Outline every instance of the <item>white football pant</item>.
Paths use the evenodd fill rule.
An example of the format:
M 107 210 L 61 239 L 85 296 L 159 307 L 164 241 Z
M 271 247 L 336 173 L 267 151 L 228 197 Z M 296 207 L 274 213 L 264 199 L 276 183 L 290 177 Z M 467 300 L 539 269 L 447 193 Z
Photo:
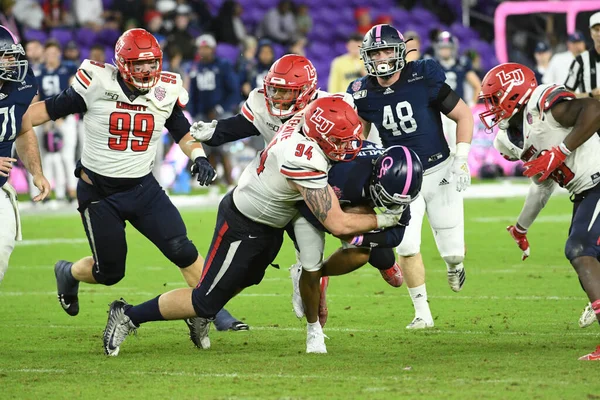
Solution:
M 14 248 L 16 240 L 20 240 L 20 223 L 16 199 L 16 193 L 10 184 L 6 183 L 0 190 L 0 225 L 3 229 L 0 229 L 0 283 L 1 283 L 7 270 L 10 256 Z

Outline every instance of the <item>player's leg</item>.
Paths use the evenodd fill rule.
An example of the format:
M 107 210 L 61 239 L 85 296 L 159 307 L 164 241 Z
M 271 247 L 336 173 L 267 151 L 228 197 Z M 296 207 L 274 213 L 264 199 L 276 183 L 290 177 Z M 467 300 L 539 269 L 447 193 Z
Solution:
M 51 153 L 54 173 L 54 191 L 56 200 L 64 201 L 66 199 L 67 189 L 67 182 L 66 171 L 63 164 L 61 155 L 59 152 Z
M 573 212 L 574 213 L 568 238 L 565 247 L 565 254 L 578 274 L 579 280 L 591 303 L 597 318 L 600 322 L 600 263 L 597 259 L 600 255 L 600 246 L 598 242 L 600 235 L 600 220 L 597 215 L 600 208 L 600 188 L 597 187 L 576 197 Z M 580 360 L 600 360 L 600 345 L 596 351 L 581 357 Z
M 422 223 L 425 211 L 424 189 L 421 194 L 411 205 L 411 220 L 405 231 L 403 239 L 396 251 L 399 256 L 399 261 L 404 277 L 405 282 L 415 310 L 415 316 L 413 320 L 407 327 L 407 329 L 420 329 L 434 326 L 433 318 L 429 306 L 425 282 L 425 269 L 420 252 Z M 423 188 L 425 189 L 426 176 L 424 177 Z
M 75 199 L 76 195 L 77 179 L 74 174 L 77 144 L 77 118 L 73 115 L 69 115 L 63 119 L 63 123 L 61 127 L 61 132 L 63 136 L 63 146 L 60 151 L 63 166 L 66 177 L 66 186 L 67 196 L 69 200 Z
M 57 283 L 58 299 L 63 309 L 71 316 L 77 315 L 79 311 L 78 292 L 79 282 L 94 284 L 113 285 L 117 283 L 124 277 L 127 248 L 125 233 L 125 223 L 117 208 L 119 203 L 112 198 L 102 198 L 97 192 L 94 186 L 88 184 L 79 179 L 77 194 L 79 205 L 79 210 L 90 247 L 93 256 L 81 259 L 73 263 L 61 260 L 55 264 L 55 275 Z
M 373 266 L 378 269 L 382 277 L 387 283 L 393 287 L 400 287 L 403 283 L 404 280 L 403 273 L 399 265 L 396 261 L 393 249 L 385 248 L 373 248 L 370 253 L 369 262 Z
M 16 195 L 11 199 L 10 191 L 14 192 L 14 191 L 7 182 L 0 190 L 0 223 L 2 227 L 0 230 L 0 284 L 1 284 L 8 268 L 10 256 L 14 248 L 18 229 L 17 225 L 16 204 Z M 13 206 L 13 201 L 15 202 Z
M 464 285 L 466 276 L 463 262 L 465 253 L 464 230 L 464 208 L 463 195 L 455 190 L 455 185 L 453 181 L 448 184 L 444 184 L 438 185 L 433 196 L 430 197 L 426 203 L 426 210 L 429 222 L 432 229 L 438 250 L 446 265 L 448 282 L 451 289 L 456 292 L 460 291 Z M 446 169 L 433 173 L 441 183 L 446 174 Z

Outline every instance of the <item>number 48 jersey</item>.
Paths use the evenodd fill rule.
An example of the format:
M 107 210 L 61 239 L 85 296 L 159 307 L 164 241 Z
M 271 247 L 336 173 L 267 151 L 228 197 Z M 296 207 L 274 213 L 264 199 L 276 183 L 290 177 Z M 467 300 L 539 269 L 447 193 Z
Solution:
M 425 171 L 441 163 L 449 157 L 449 148 L 443 132 L 439 106 L 437 102 L 440 89 L 444 85 L 446 77 L 440 65 L 433 59 L 408 62 L 401 72 L 398 81 L 386 88 L 379 85 L 376 78 L 368 76 L 358 79 L 349 85 L 347 92 L 352 94 L 359 116 L 365 120 L 374 124 L 378 129 L 382 143 L 386 148 L 395 145 L 402 145 L 408 147 L 417 153 L 423 164 Z
M 83 166 L 98 174 L 113 178 L 137 178 L 147 175 L 152 169 L 158 143 L 166 123 L 176 106 L 183 108 L 188 100 L 188 93 L 182 86 L 182 80 L 179 74 L 163 72 L 158 84 L 152 88 L 145 94 L 138 92 L 128 97 L 121 86 L 118 69 L 114 65 L 97 63 L 86 59 L 81 65 L 72 82 L 72 87 L 84 100 L 87 110 L 84 115 L 85 138 L 81 161 Z

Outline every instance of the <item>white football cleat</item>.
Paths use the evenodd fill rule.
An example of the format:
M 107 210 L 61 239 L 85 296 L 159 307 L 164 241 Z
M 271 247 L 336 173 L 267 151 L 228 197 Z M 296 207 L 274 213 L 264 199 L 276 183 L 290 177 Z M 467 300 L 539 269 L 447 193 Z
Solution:
M 302 266 L 300 263 L 296 263 L 289 268 L 290 274 L 292 281 L 293 287 L 292 300 L 292 304 L 294 312 L 297 318 L 301 318 L 305 315 L 304 311 L 304 307 L 300 292 L 299 286 L 299 282 L 302 271 Z
M 464 267 L 458 267 L 460 268 L 448 269 L 447 274 L 448 283 L 450 287 L 454 292 L 458 292 L 462 289 L 466 279 Z
M 326 336 L 323 332 L 319 324 L 318 329 L 308 330 L 307 332 L 306 349 L 306 353 L 326 354 L 327 352 L 326 346 L 324 340 Z
M 103 335 L 103 341 L 105 354 L 109 356 L 118 356 L 120 350 L 120 346 L 130 333 L 135 333 L 137 328 L 133 323 L 128 316 L 124 314 L 125 310 L 125 307 L 130 305 L 122 298 L 119 300 L 115 300 L 109 305 L 108 318 L 106 326 Z
M 597 318 L 595 313 L 592 307 L 591 303 L 588 303 L 583 312 L 579 320 L 579 324 L 580 328 L 585 328 L 590 326 L 596 322 Z
M 408 325 L 407 324 L 406 329 L 423 329 L 430 328 L 434 327 L 434 323 L 433 319 L 429 320 L 425 320 L 419 317 L 415 317 L 412 322 Z

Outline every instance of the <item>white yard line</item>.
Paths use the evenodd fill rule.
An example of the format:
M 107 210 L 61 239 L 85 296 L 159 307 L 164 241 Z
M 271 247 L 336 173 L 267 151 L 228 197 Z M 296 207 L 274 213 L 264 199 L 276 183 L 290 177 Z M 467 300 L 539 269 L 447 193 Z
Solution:
M 53 239 L 45 238 L 40 239 L 27 239 L 20 241 L 15 242 L 17 247 L 20 246 L 41 246 L 57 244 L 64 244 L 79 245 L 84 243 L 88 243 L 87 239 L 79 238 L 51 238 Z

